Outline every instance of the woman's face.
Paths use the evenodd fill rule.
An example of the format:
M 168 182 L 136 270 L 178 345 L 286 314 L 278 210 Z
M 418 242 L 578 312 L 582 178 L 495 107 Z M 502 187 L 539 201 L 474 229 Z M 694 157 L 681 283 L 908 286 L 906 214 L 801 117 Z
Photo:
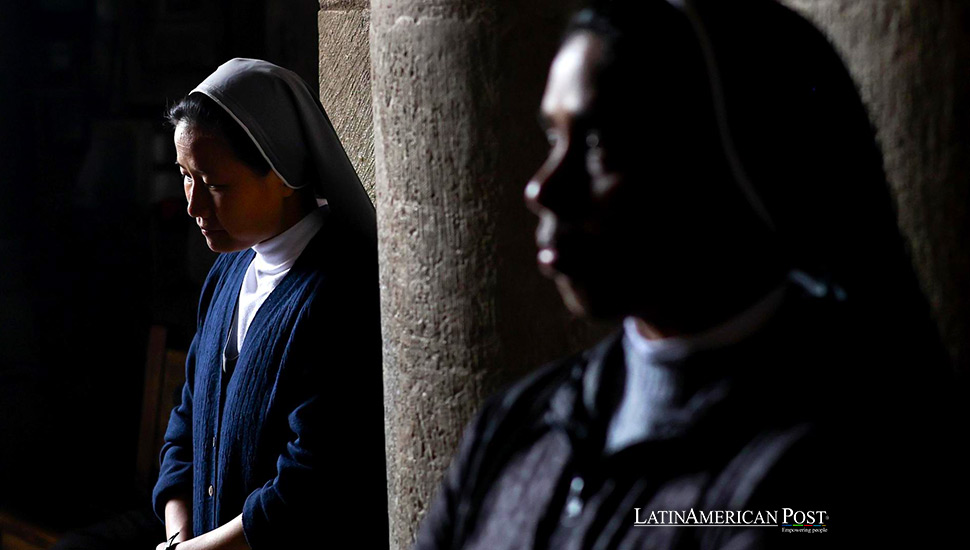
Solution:
M 730 219 L 731 208 L 715 190 L 722 177 L 716 155 L 697 144 L 689 119 L 678 118 L 677 103 L 655 101 L 649 98 L 677 96 L 673 92 L 657 93 L 658 88 L 674 90 L 677 84 L 663 74 L 648 74 L 651 64 L 644 60 L 644 84 L 630 81 L 629 86 L 640 86 L 639 90 L 601 90 L 599 76 L 606 52 L 602 39 L 588 32 L 580 32 L 566 41 L 553 62 L 540 110 L 550 141 L 549 155 L 525 189 L 527 205 L 540 219 L 536 237 L 540 270 L 555 281 L 567 307 L 576 314 L 610 317 L 646 311 L 688 295 L 710 275 L 709 259 L 735 246 L 722 222 Z
M 259 174 L 236 158 L 225 139 L 218 133 L 204 130 L 182 122 L 177 125 L 174 138 L 177 154 L 177 163 L 182 174 L 188 214 L 196 221 L 211 250 L 222 253 L 243 250 L 279 234 L 284 230 L 284 199 L 292 195 L 294 190 L 286 186 L 273 170 L 264 175 Z
M 607 135 L 603 128 L 604 119 L 596 84 L 596 68 L 604 56 L 603 45 L 597 36 L 583 32 L 575 35 L 564 43 L 553 63 L 541 105 L 541 114 L 550 144 L 549 156 L 526 187 L 526 202 L 540 220 L 536 235 L 539 265 L 543 273 L 554 280 L 568 308 L 575 313 L 610 316 L 616 313 L 610 303 L 618 302 L 619 297 L 604 297 L 602 291 L 612 289 L 623 291 L 617 277 L 629 269 L 621 269 L 623 250 L 617 247 L 636 235 L 623 233 L 619 226 L 636 214 L 630 209 L 645 207 L 615 195 L 626 187 L 629 174 L 609 167 L 606 156 L 615 157 L 609 142 L 630 137 Z

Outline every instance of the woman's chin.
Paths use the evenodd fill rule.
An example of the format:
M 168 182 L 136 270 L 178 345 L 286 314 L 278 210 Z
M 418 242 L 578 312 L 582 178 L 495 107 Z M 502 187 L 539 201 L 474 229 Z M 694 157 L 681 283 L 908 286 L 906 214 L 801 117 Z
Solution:
M 209 249 L 217 253 L 228 253 L 243 250 L 250 247 L 232 238 L 224 231 L 205 232 L 204 237 Z
M 621 280 L 593 281 L 579 281 L 562 274 L 557 274 L 554 279 L 558 291 L 568 311 L 577 317 L 606 321 L 611 321 L 624 317 L 630 313 L 630 305 L 633 301 L 634 293 L 631 289 L 626 288 Z

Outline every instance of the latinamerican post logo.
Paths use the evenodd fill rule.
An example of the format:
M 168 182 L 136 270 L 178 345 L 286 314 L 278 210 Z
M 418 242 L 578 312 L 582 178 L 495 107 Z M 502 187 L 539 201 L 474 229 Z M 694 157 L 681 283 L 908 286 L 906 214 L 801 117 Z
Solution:
M 797 510 L 785 507 L 780 510 L 705 510 L 697 511 L 693 509 L 676 511 L 668 510 L 654 510 L 647 512 L 640 508 L 634 508 L 635 516 L 634 527 L 755 527 L 778 528 L 787 533 L 827 533 L 828 513 L 824 510 Z

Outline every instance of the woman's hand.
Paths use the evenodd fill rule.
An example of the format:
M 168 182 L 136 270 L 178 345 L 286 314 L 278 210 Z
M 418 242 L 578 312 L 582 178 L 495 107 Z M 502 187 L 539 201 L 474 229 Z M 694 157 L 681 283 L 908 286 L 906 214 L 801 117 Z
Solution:
M 169 547 L 169 541 L 180 543 L 191 538 L 191 507 L 187 498 L 179 497 L 171 499 L 167 502 L 164 510 L 166 535 L 169 539 L 156 546 L 156 550 L 164 550 Z
M 175 539 L 178 543 L 177 550 L 251 550 L 245 538 L 242 523 L 242 515 L 240 514 L 227 523 L 214 530 L 194 538 L 182 539 L 181 534 Z M 164 550 L 169 546 L 167 541 L 156 546 L 156 550 Z M 168 510 L 170 506 L 166 505 L 166 521 L 168 518 Z M 168 520 L 166 526 L 168 530 Z M 169 536 L 175 533 L 171 532 Z
M 170 499 L 166 504 L 164 513 L 165 519 L 166 538 L 170 539 L 175 536 L 174 542 L 182 542 L 192 537 L 191 526 L 191 507 L 190 502 L 187 498 L 181 497 Z

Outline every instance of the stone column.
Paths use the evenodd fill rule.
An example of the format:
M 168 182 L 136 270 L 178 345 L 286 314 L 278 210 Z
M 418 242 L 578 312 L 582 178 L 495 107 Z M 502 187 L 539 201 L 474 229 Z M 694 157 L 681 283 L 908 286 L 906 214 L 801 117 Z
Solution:
M 535 222 L 522 203 L 524 185 L 545 156 L 546 143 L 535 122 L 545 77 L 572 3 L 555 0 L 371 0 L 371 50 L 380 270 L 385 371 L 385 417 L 392 549 L 409 548 L 418 521 L 433 495 L 464 427 L 485 397 L 499 385 L 578 345 L 585 327 L 568 319 L 553 286 L 537 274 L 533 238 Z
M 868 108 L 884 153 L 886 174 L 897 201 L 901 228 L 909 241 L 917 271 L 937 319 L 944 341 L 960 372 L 970 376 L 970 262 L 970 98 L 970 81 L 967 77 L 970 64 L 970 6 L 959 0 L 782 0 L 823 29 L 843 56 Z
M 374 196 L 374 149 L 373 120 L 371 108 L 370 56 L 368 34 L 370 8 L 368 0 L 320 0 L 318 16 L 319 46 L 319 77 L 321 102 L 328 114 L 349 156 L 372 200 Z

